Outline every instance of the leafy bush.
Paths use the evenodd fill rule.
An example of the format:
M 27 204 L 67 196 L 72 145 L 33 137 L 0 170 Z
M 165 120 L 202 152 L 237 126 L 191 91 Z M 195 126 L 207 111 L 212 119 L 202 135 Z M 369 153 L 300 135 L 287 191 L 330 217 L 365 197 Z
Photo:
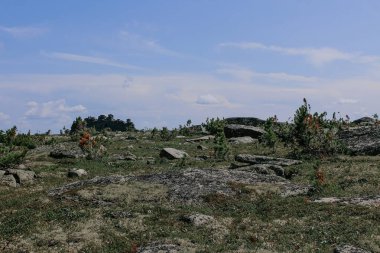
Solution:
M 209 118 L 206 119 L 206 123 L 202 123 L 202 126 L 205 127 L 206 131 L 207 131 L 211 134 L 216 135 L 220 130 L 221 129 L 223 130 L 226 123 L 224 119 L 220 119 L 217 117 L 216 119 L 214 118 L 209 119 Z
M 78 133 L 79 132 L 85 130 L 86 124 L 86 123 L 81 117 L 77 117 L 72 124 L 70 132 L 70 134 Z
M 30 135 L 30 131 L 28 134 L 17 134 L 17 127 L 15 126 L 5 131 L 7 132 L 5 132 L 0 130 L 0 143 L 2 143 L 6 146 L 16 146 L 25 147 L 29 149 L 34 149 L 37 145 L 37 140 Z
M 300 155 L 304 154 L 324 156 L 333 154 L 343 150 L 343 146 L 339 141 L 337 137 L 338 130 L 342 128 L 343 120 L 341 119 L 337 120 L 334 112 L 333 118 L 330 120 L 326 118 L 327 114 L 326 112 L 320 113 L 315 112 L 313 115 L 311 112 L 311 107 L 304 98 L 303 103 L 297 110 L 294 115 L 293 124 L 286 123 L 280 127 L 280 136 L 284 142 L 292 147 L 294 155 Z
M 277 142 L 278 142 L 278 137 L 274 129 L 275 125 L 277 122 L 277 117 L 275 116 L 267 119 L 264 124 L 264 129 L 266 132 L 266 133 L 262 135 L 261 140 L 262 143 L 269 147 L 273 149 L 273 153 L 275 151 L 275 147 Z
M 224 133 L 223 128 L 222 130 L 217 132 L 215 136 L 214 143 L 214 153 L 216 158 L 221 159 L 225 159 L 227 156 L 229 152 L 229 146 Z
M 79 145 L 80 147 L 86 155 L 86 158 L 90 160 L 97 159 L 101 158 L 105 153 L 106 151 L 104 147 L 101 143 L 103 139 L 99 136 L 95 137 L 92 137 L 87 131 L 83 132 L 79 141 Z
M 191 135 L 191 129 L 190 131 L 191 123 L 192 123 L 190 119 L 188 121 L 187 119 L 186 125 L 182 126 L 183 125 L 179 125 L 179 129 L 178 131 L 180 135 L 189 136 Z
M 3 146 L 1 147 L 0 148 L 0 168 L 8 168 L 21 163 L 26 154 L 26 150 L 14 151 L 12 151 L 10 147 L 7 147 Z
M 161 131 L 160 132 L 160 138 L 165 141 L 167 141 L 171 139 L 171 135 L 167 127 L 163 127 Z

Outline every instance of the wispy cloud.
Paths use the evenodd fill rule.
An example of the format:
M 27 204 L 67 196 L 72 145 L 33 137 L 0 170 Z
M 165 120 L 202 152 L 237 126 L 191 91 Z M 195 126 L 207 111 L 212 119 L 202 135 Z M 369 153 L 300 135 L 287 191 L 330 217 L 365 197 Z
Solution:
M 328 47 L 316 48 L 297 48 L 285 47 L 270 45 L 266 45 L 261 43 L 253 42 L 232 42 L 230 43 L 222 43 L 217 46 L 220 48 L 226 48 L 224 47 L 236 48 L 246 50 L 262 50 L 275 52 L 286 55 L 295 56 L 300 56 L 305 57 L 311 64 L 319 66 L 328 63 L 336 61 L 348 61 L 358 63 L 366 63 L 379 61 L 380 57 L 376 56 L 364 55 L 360 53 L 349 53 L 341 51 L 337 49 Z
M 0 97 L 0 105 L 3 109 L 10 104 L 16 106 L 11 106 L 7 112 L 15 124 L 20 125 L 16 120 L 24 115 L 27 123 L 22 129 L 42 129 L 46 127 L 53 129 L 59 129 L 64 125 L 69 126 L 75 116 L 82 115 L 86 107 L 86 113 L 95 116 L 101 114 L 112 113 L 123 118 L 130 117 L 138 127 L 153 126 L 158 122 L 171 122 L 169 126 L 174 126 L 190 117 L 195 122 L 201 122 L 208 117 L 253 116 L 264 118 L 276 114 L 282 120 L 287 120 L 302 102 L 302 98 L 306 97 L 311 104 L 314 111 L 337 111 L 350 116 L 357 112 L 357 117 L 362 111 L 358 110 L 359 106 L 371 114 L 378 104 L 378 95 L 380 91 L 379 78 L 335 79 L 321 79 L 316 82 L 295 86 L 291 83 L 286 83 L 280 80 L 273 85 L 253 80 L 248 86 L 246 81 L 224 78 L 219 75 L 192 73 L 174 73 L 155 75 L 133 75 L 130 79 L 122 74 L 103 75 L 87 74 L 68 75 L 60 74 L 35 75 L 31 74 L 25 75 L 15 74 L 0 75 L 0 90 L 5 91 L 1 96 L 10 96 L 14 94 L 11 101 L 6 101 Z M 28 103 L 28 98 L 35 96 L 48 98 L 42 102 L 29 102 L 27 109 L 21 112 L 17 111 L 17 105 Z M 60 100 L 63 94 L 70 94 L 70 103 Z M 149 125 L 142 125 L 149 121 Z M 127 79 L 128 85 L 124 86 Z
M 210 94 L 205 94 L 207 95 L 200 95 L 197 99 L 196 103 L 198 104 L 205 105 L 219 104 L 221 103 L 215 96 Z
M 10 117 L 9 115 L 2 112 L 0 112 L 0 121 L 7 121 L 11 118 Z
M 60 100 L 50 101 L 43 103 L 38 103 L 34 101 L 31 101 L 27 103 L 28 109 L 25 113 L 26 118 L 27 117 L 48 118 L 59 118 L 67 116 L 67 114 L 72 113 L 79 113 L 84 112 L 87 110 L 86 109 L 83 105 L 67 106 L 65 100 L 61 99 Z
M 53 52 L 49 53 L 43 52 L 43 55 L 48 57 L 62 60 L 80 62 L 89 63 L 101 65 L 111 66 L 120 68 L 136 70 L 141 70 L 142 68 L 137 66 L 116 62 L 112 60 L 104 58 L 88 56 L 83 55 L 75 54 L 60 52 Z
M 182 54 L 172 50 L 166 48 L 158 43 L 157 41 L 145 38 L 143 36 L 133 33 L 126 31 L 121 31 L 120 34 L 121 37 L 128 46 L 142 50 L 151 52 L 163 55 L 175 57 L 183 57 L 186 56 Z
M 231 76 L 239 80 L 246 81 L 251 81 L 256 78 L 264 79 L 268 80 L 277 81 L 287 81 L 296 82 L 309 83 L 318 81 L 318 78 L 299 75 L 290 74 L 282 72 L 272 72 L 266 73 L 256 72 L 252 70 L 246 68 L 238 67 L 227 68 L 229 67 L 225 68 L 221 68 L 217 70 L 217 73 L 230 75 Z
M 357 104 L 359 101 L 356 99 L 344 98 L 342 98 L 338 100 L 339 104 Z
M 27 38 L 39 36 L 47 32 L 48 30 L 47 28 L 41 27 L 28 26 L 22 27 L 14 27 L 0 26 L 0 31 L 9 34 L 14 37 L 21 38 Z

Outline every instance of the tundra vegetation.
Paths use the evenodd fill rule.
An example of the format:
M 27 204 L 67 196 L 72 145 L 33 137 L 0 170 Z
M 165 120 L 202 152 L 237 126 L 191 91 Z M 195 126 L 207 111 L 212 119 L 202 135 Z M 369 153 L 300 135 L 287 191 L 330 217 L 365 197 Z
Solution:
M 312 111 L 305 98 L 290 122 L 278 122 L 276 115 L 265 121 L 242 119 L 245 125 L 238 125 L 235 117 L 232 126 L 228 119 L 210 118 L 201 125 L 192 125 L 191 119 L 176 129 L 158 128 L 137 130 L 131 120 L 114 119 L 113 115 L 75 119 L 70 129 L 63 128 L 57 136 L 48 132 L 44 134 L 17 133 L 17 126 L 0 132 L 0 252 L 380 252 L 380 149 L 380 129 L 377 116 L 350 123 L 348 116 L 344 118 Z

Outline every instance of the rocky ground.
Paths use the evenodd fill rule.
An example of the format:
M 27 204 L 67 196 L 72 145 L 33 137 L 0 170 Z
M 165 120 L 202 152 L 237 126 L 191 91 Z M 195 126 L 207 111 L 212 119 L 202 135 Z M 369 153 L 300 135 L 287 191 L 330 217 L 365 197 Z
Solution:
M 70 137 L 54 136 L 55 144 L 38 147 L 28 152 L 22 165 L 12 168 L 0 168 L 0 252 L 236 252 L 380 252 L 380 158 L 377 154 L 376 132 L 364 128 L 342 133 L 341 137 L 356 156 L 337 156 L 318 159 L 299 160 L 285 159 L 289 151 L 280 144 L 274 154 L 271 149 L 263 147 L 256 138 L 263 131 L 255 127 L 240 127 L 236 124 L 229 127 L 230 152 L 226 161 L 213 158 L 214 136 L 198 135 L 166 141 L 151 137 L 149 133 L 109 133 L 102 137 L 102 148 L 92 160 L 85 159 L 85 154 Z M 367 135 L 359 144 L 359 135 Z

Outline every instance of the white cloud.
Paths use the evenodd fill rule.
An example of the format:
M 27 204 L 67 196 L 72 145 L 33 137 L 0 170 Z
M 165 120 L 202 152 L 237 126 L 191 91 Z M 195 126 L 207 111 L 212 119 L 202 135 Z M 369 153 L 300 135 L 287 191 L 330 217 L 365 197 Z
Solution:
M 338 100 L 339 104 L 357 104 L 359 101 L 355 99 L 346 98 L 342 98 Z
M 69 61 L 82 62 L 96 64 L 110 66 L 127 69 L 139 70 L 143 69 L 142 68 L 132 65 L 120 63 L 104 58 L 95 57 L 66 53 L 60 52 L 44 53 L 46 52 L 42 53 L 42 54 L 48 57 L 58 59 Z
M 184 57 L 184 55 L 166 48 L 160 45 L 157 41 L 145 38 L 140 35 L 128 32 L 129 31 L 122 31 L 121 30 L 120 35 L 123 40 L 127 45 L 127 46 L 131 47 L 135 49 L 139 49 L 144 51 L 148 51 L 159 54 L 168 56 L 179 57 Z
M 328 47 L 316 48 L 294 48 L 275 46 L 271 45 L 267 45 L 255 42 L 240 42 L 236 43 L 223 43 L 219 44 L 219 48 L 227 47 L 248 50 L 263 50 L 275 52 L 286 55 L 295 56 L 304 56 L 311 64 L 319 66 L 328 63 L 336 61 L 348 61 L 358 63 L 365 63 L 376 62 L 380 60 L 380 57 L 374 56 L 364 55 L 360 53 L 349 53 L 341 51 L 337 49 Z
M 46 118 L 57 118 L 66 117 L 71 113 L 81 113 L 86 111 L 86 109 L 83 105 L 67 106 L 65 100 L 61 99 L 62 100 L 50 101 L 43 103 L 38 103 L 34 101 L 31 101 L 27 103 L 28 109 L 25 113 L 25 116 L 29 117 Z
M 217 70 L 217 73 L 230 75 L 231 76 L 237 79 L 248 82 L 253 80 L 255 77 L 258 78 L 275 81 L 285 81 L 300 82 L 307 83 L 314 82 L 318 81 L 318 78 L 299 75 L 295 75 L 282 72 L 274 73 L 262 73 L 253 71 L 249 69 L 237 67 L 232 67 L 234 68 L 222 68 Z
M 253 116 L 263 118 L 276 114 L 282 120 L 287 120 L 302 103 L 302 98 L 307 98 L 314 111 L 340 112 L 351 116 L 358 111 L 358 104 L 346 103 L 337 103 L 353 100 L 360 101 L 360 107 L 367 108 L 365 112 L 376 113 L 367 109 L 378 108 L 378 94 L 380 94 L 379 78 L 374 77 L 343 79 L 320 79 L 307 85 L 297 86 L 279 81 L 272 83 L 261 83 L 254 80 L 249 83 L 236 79 L 226 79 L 219 75 L 190 73 L 179 73 L 175 74 L 147 75 L 135 75 L 130 77 L 115 74 L 111 75 L 80 74 L 76 75 L 9 75 L 0 75 L 0 90 L 7 92 L 12 95 L 12 100 L 7 101 L 0 98 L 0 106 L 3 108 L 12 104 L 7 112 L 14 120 L 25 115 L 30 124 L 23 129 L 59 129 L 64 125 L 68 126 L 76 113 L 80 114 L 85 108 L 78 103 L 69 105 L 57 99 L 63 95 L 70 96 L 70 101 L 77 101 L 86 106 L 89 115 L 95 116 L 110 113 L 122 119 L 130 118 L 135 122 L 137 127 L 152 127 L 158 122 L 167 122 L 169 127 L 174 127 L 190 118 L 195 122 L 202 122 L 208 117 Z M 34 96 L 45 98 L 46 103 L 30 102 L 26 116 L 24 112 L 17 113 L 17 105 L 25 104 L 28 98 Z M 0 96 L 8 96 L 6 92 Z M 149 125 L 141 125 L 149 121 Z M 124 85 L 127 79 L 128 86 Z
M 201 95 L 197 98 L 196 103 L 198 104 L 207 105 L 220 104 L 220 101 L 214 96 L 210 94 L 205 94 L 207 95 Z
M 2 112 L 0 112 L 0 121 L 8 121 L 10 118 L 10 116 Z
M 28 26 L 24 27 L 14 27 L 0 26 L 0 31 L 3 32 L 7 33 L 13 36 L 14 37 L 20 38 L 24 38 L 35 37 L 43 34 L 47 32 L 48 30 L 47 28 L 39 27 Z

